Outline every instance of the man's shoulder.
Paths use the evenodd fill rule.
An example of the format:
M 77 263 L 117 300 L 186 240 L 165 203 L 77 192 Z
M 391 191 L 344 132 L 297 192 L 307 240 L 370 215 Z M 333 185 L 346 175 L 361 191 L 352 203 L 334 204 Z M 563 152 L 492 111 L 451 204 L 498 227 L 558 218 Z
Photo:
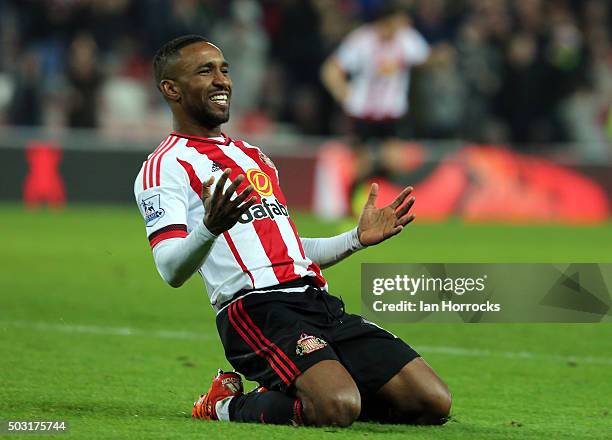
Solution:
M 160 142 L 147 157 L 143 163 L 137 176 L 135 182 L 135 188 L 142 191 L 162 185 L 162 180 L 175 180 L 176 176 L 184 172 L 180 167 L 177 159 L 186 152 L 186 139 L 171 133 Z
M 352 30 L 347 36 L 347 38 L 360 39 L 370 39 L 377 38 L 377 32 L 375 28 L 372 24 L 366 23 Z
M 375 35 L 374 31 L 370 25 L 364 25 L 351 31 L 342 41 L 335 53 L 336 59 L 344 69 L 353 70 L 368 62 L 368 56 L 370 56 L 372 51 L 376 50 L 376 43 L 377 39 Z
M 267 165 L 275 168 L 275 167 L 271 160 L 261 148 L 244 140 L 233 140 L 234 145 L 242 149 L 249 155 L 249 151 L 256 153 L 258 158 Z
M 261 148 L 243 139 L 233 139 L 232 142 L 235 145 L 239 147 L 251 149 L 255 149 L 256 150 L 261 151 Z
M 176 157 L 178 153 L 186 148 L 186 139 L 173 133 L 172 133 L 167 136 L 158 144 L 154 146 L 144 162 L 143 165 L 154 162 L 158 162 L 162 163 L 166 158 L 172 157 Z
M 421 33 L 415 28 L 411 26 L 406 26 L 400 30 L 397 34 L 399 39 L 405 42 L 411 43 L 415 42 L 422 43 L 426 43 L 426 41 Z

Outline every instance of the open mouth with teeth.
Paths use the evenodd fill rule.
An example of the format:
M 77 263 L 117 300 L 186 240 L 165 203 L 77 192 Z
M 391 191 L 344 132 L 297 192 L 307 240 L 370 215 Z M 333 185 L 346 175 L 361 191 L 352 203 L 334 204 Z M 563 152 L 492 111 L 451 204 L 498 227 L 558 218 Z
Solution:
M 213 95 L 209 98 L 212 102 L 222 107 L 227 107 L 229 102 L 229 95 L 226 93 L 219 93 Z

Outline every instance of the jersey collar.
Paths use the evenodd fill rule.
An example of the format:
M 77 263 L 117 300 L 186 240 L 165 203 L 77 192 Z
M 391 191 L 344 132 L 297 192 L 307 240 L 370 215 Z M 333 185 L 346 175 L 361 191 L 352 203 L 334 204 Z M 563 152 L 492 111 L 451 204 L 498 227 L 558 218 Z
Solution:
M 212 143 L 216 144 L 229 145 L 232 140 L 222 131 L 220 136 L 212 137 L 208 138 L 189 135 L 173 131 L 170 135 L 181 137 L 188 139 L 195 140 L 201 142 Z

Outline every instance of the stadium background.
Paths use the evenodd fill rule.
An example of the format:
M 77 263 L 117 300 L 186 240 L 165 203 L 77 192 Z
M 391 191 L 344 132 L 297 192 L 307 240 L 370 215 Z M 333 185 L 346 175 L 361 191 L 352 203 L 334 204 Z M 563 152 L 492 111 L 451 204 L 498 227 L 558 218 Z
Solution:
M 225 426 L 192 423 L 188 418 L 190 400 L 205 388 L 214 369 L 225 365 L 214 327 L 214 318 L 197 279 L 175 292 L 157 278 L 132 196 L 132 181 L 142 161 L 170 129 L 171 118 L 151 79 L 150 59 L 159 45 L 178 34 L 199 32 L 220 45 L 231 64 L 234 87 L 231 122 L 223 130 L 262 147 L 276 162 L 300 232 L 306 236 L 332 235 L 347 228 L 348 121 L 319 82 L 319 66 L 351 29 L 369 19 L 381 0 L 200 1 L 192 0 L 1 0 L 0 9 L 0 216 L 3 228 L 0 264 L 1 419 L 68 419 L 74 437 L 125 438 L 202 435 L 213 437 L 250 433 L 269 437 L 295 435 L 284 428 Z M 401 126 L 407 155 L 419 159 L 406 165 L 406 178 L 417 187 L 419 222 L 396 241 L 364 252 L 325 273 L 334 291 L 342 295 L 352 310 L 359 310 L 359 262 L 445 261 L 478 262 L 610 262 L 609 210 L 612 187 L 610 164 L 612 137 L 612 52 L 610 38 L 612 6 L 605 0 L 521 0 L 407 1 L 400 2 L 409 8 L 413 23 L 433 47 L 432 62 L 412 75 L 411 111 Z M 611 431 L 610 325 L 491 325 L 393 326 L 393 330 L 415 345 L 448 381 L 455 395 L 454 422 L 436 431 L 362 424 L 333 434 L 304 429 L 303 436 L 396 436 L 457 438 L 564 437 L 601 438 Z

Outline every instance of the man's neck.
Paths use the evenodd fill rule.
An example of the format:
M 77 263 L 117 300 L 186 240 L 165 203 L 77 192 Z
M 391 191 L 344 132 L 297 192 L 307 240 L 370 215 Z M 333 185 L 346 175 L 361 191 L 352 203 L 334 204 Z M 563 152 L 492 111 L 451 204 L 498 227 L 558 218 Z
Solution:
M 219 125 L 215 127 L 207 127 L 195 122 L 191 121 L 179 121 L 175 119 L 173 125 L 176 132 L 188 135 L 206 138 L 216 137 L 221 136 L 221 126 Z

